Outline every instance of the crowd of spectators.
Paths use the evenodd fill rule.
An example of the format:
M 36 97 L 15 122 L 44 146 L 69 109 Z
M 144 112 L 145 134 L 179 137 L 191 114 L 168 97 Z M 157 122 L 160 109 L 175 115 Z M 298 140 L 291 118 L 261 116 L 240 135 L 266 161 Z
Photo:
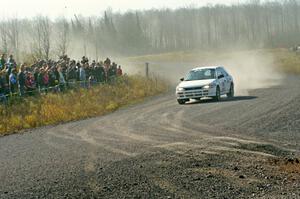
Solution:
M 68 88 L 73 87 L 78 84 L 82 87 L 87 88 L 93 84 L 111 82 L 115 80 L 118 76 L 122 76 L 122 71 L 121 66 L 119 66 L 108 58 L 103 62 L 97 62 L 94 60 L 90 62 L 87 57 L 83 56 L 81 61 L 72 60 L 67 56 L 61 56 L 58 61 L 48 60 L 39 60 L 34 64 L 29 66 L 25 64 L 18 66 L 12 54 L 7 58 L 7 54 L 2 54 L 0 60 L 0 100 L 4 101 L 9 97 L 15 95 L 21 96 L 32 95 L 39 93 L 46 93 L 50 90 L 59 91 L 63 91 Z

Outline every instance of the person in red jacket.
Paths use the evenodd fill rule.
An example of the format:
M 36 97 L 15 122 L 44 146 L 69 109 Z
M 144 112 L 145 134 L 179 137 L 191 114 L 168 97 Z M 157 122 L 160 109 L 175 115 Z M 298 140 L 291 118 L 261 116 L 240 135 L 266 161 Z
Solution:
M 117 70 L 117 76 L 122 76 L 123 72 L 120 65 L 119 66 Z

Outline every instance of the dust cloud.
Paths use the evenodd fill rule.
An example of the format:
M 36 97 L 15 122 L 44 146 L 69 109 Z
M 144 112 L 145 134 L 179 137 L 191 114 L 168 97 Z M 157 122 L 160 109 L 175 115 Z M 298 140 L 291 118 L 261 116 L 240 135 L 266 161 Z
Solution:
M 241 52 L 237 53 L 233 53 L 230 58 L 220 61 L 214 64 L 221 65 L 223 64 L 230 74 L 233 76 L 235 83 L 237 94 L 242 95 L 248 95 L 248 91 L 252 89 L 266 88 L 274 86 L 279 85 L 283 77 L 283 75 L 276 69 L 273 56 L 270 54 L 264 53 L 260 51 L 250 52 L 245 53 Z
M 126 70 L 129 73 L 145 74 L 145 62 L 149 62 L 150 66 L 150 72 L 155 75 L 168 80 L 175 87 L 180 78 L 184 77 L 189 70 L 196 67 L 207 66 L 224 66 L 227 71 L 233 76 L 235 84 L 236 94 L 239 95 L 249 95 L 249 90 L 253 89 L 266 88 L 281 84 L 280 83 L 284 76 L 277 71 L 274 61 L 273 55 L 262 50 L 255 50 L 251 51 L 241 51 L 210 53 L 204 54 L 199 52 L 191 54 L 185 53 L 179 56 L 178 55 L 171 59 L 170 57 L 163 59 L 164 55 L 152 56 L 147 56 L 143 61 L 143 57 L 139 57 L 137 61 L 129 61 L 125 62 Z

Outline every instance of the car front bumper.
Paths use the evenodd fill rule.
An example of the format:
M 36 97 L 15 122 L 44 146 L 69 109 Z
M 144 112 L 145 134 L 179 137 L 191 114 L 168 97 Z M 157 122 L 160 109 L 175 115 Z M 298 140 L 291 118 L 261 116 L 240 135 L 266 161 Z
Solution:
M 211 89 L 206 89 L 190 90 L 180 91 L 176 91 L 176 98 L 181 100 L 188 99 L 193 99 L 207 97 L 214 97 L 216 94 L 216 88 L 209 88 Z

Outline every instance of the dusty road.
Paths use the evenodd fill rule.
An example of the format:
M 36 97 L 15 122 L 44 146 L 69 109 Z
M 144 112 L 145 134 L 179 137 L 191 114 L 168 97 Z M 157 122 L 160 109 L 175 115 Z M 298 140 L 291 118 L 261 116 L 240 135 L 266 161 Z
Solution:
M 0 137 L 0 198 L 300 198 L 300 167 L 298 159 L 300 150 L 300 77 L 287 79 L 284 84 L 270 88 L 250 91 L 249 96 L 239 96 L 232 100 L 224 99 L 218 103 L 207 101 L 195 102 L 182 106 L 178 105 L 172 93 L 150 99 L 138 105 L 128 107 L 106 116 L 57 126 L 38 129 L 26 133 Z

